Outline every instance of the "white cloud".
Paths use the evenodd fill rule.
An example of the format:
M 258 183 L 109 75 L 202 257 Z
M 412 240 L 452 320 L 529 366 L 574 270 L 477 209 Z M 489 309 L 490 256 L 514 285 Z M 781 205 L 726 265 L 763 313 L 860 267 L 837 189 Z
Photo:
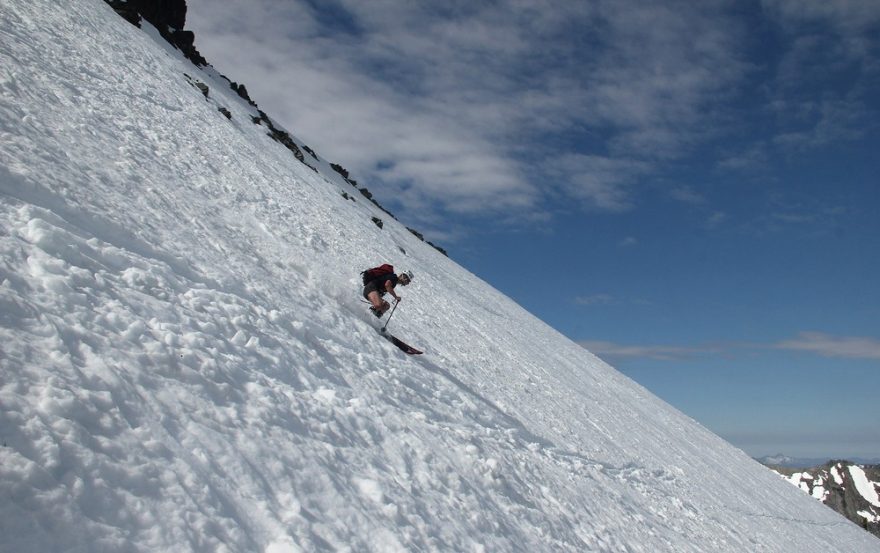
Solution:
M 851 213 L 850 209 L 842 206 L 826 205 L 818 200 L 792 201 L 782 195 L 770 199 L 768 211 L 747 222 L 743 229 L 747 232 L 759 235 L 778 232 L 795 230 L 807 236 L 819 236 L 834 232 L 843 226 L 847 218 Z
M 594 340 L 583 340 L 578 343 L 598 356 L 617 360 L 632 359 L 647 359 L 667 361 L 680 361 L 709 354 L 728 358 L 742 351 L 778 350 L 797 351 L 833 358 L 880 360 L 880 339 L 869 337 L 836 336 L 819 332 L 801 332 L 796 337 L 771 344 L 764 343 L 720 342 L 695 346 L 622 344 L 608 341 Z M 585 305 L 592 305 L 611 302 L 613 298 L 600 294 L 593 296 L 577 298 L 575 302 Z
M 722 156 L 718 163 L 718 167 L 725 170 L 730 170 L 750 172 L 758 171 L 766 167 L 769 159 L 768 152 L 768 145 L 763 142 L 758 142 L 749 145 L 743 150 L 736 152 L 731 152 Z
M 681 202 L 697 206 L 706 204 L 707 201 L 705 196 L 692 187 L 683 185 L 674 187 L 670 190 L 670 196 L 674 199 Z
M 231 0 L 220 10 L 206 0 L 190 0 L 188 26 L 196 31 L 199 50 L 234 80 L 245 83 L 260 106 L 323 155 L 343 164 L 365 185 L 378 178 L 408 206 L 433 206 L 464 213 L 538 210 L 549 194 L 560 191 L 598 210 L 621 211 L 634 206 L 632 187 L 662 160 L 682 155 L 709 124 L 718 94 L 742 77 L 744 69 L 736 47 L 740 30 L 718 6 L 673 2 L 659 7 L 638 2 L 593 3 L 514 0 L 490 4 L 470 3 L 419 4 L 397 1 L 316 3 L 303 1 Z M 609 148 L 605 154 L 584 153 L 578 145 L 542 146 L 537 139 L 571 131 L 591 133 Z M 578 159 L 574 172 L 551 185 L 534 175 L 536 163 L 543 169 Z
M 593 341 L 587 340 L 577 342 L 582 346 L 593 353 L 601 357 L 618 358 L 640 358 L 666 361 L 687 359 L 698 355 L 712 352 L 717 350 L 705 348 L 672 346 L 654 345 L 624 345 L 606 341 Z
M 636 160 L 618 159 L 600 156 L 576 154 L 566 154 L 547 159 L 544 172 L 560 181 L 568 196 L 580 200 L 590 206 L 607 211 L 623 211 L 633 208 L 634 201 L 630 189 L 637 178 L 649 170 L 649 164 Z
M 548 0 L 506 0 L 490 3 L 459 2 L 415 3 L 398 0 L 316 2 L 312 0 L 227 0 L 221 10 L 207 0 L 189 0 L 188 26 L 196 32 L 199 50 L 234 80 L 244 83 L 262 108 L 327 158 L 343 165 L 384 204 L 398 200 L 403 218 L 434 222 L 445 214 L 490 215 L 499 220 L 545 220 L 549 212 L 577 203 L 591 210 L 622 212 L 639 207 L 643 191 L 654 177 L 720 137 L 741 133 L 736 150 L 727 147 L 714 166 L 722 170 L 754 170 L 770 164 L 776 149 L 795 152 L 858 137 L 873 113 L 868 106 L 870 75 L 878 75 L 877 43 L 868 32 L 880 21 L 880 4 L 872 1 L 764 0 L 761 16 L 781 24 L 784 49 L 778 62 L 757 66 L 745 57 L 754 41 L 747 21 L 719 3 L 672 0 L 653 4 L 628 0 L 613 2 L 552 2 Z M 672 198 L 713 210 L 711 196 L 703 190 L 673 186 L 667 192 Z M 756 112 L 736 112 L 734 104 L 757 85 L 761 94 Z M 853 67 L 861 77 L 851 82 L 845 78 Z M 762 117 L 758 135 L 749 118 Z M 820 33 L 810 31 L 816 21 L 825 22 Z
M 802 332 L 795 338 L 779 342 L 774 347 L 778 349 L 792 350 L 809 352 L 828 357 L 858 358 L 865 359 L 880 360 L 880 340 L 868 337 L 846 337 L 834 336 L 818 332 Z

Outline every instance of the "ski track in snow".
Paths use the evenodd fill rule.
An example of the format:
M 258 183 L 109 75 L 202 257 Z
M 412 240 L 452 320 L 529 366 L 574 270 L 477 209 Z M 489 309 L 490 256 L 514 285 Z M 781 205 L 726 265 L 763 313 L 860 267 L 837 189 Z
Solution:
M 256 113 L 219 79 L 186 63 L 148 27 L 138 32 L 99 0 L 70 0 L 62 9 L 48 0 L 4 0 L 0 16 L 0 361 L 0 549 L 12 551 L 266 551 L 622 551 L 880 551 L 877 540 L 809 498 L 551 329 L 416 238 L 358 195 L 318 159 L 310 170 L 250 120 Z M 427 353 L 410 358 L 376 335 L 377 324 L 360 301 L 359 270 L 386 260 L 417 274 L 388 329 Z M 208 99 L 183 74 L 210 86 Z M 374 215 L 386 221 L 381 231 L 369 220 Z

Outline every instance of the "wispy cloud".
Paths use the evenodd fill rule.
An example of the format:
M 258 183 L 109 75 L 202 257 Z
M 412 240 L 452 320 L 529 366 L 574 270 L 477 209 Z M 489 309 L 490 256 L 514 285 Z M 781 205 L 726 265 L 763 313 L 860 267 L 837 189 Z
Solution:
M 706 220 L 705 225 L 707 229 L 715 229 L 721 226 L 724 222 L 728 220 L 728 216 L 726 213 L 719 211 L 714 211 Z
M 747 223 L 744 228 L 746 232 L 762 235 L 769 233 L 788 232 L 792 231 L 807 236 L 819 236 L 831 233 L 840 228 L 850 210 L 842 206 L 824 205 L 818 202 L 791 202 L 782 197 L 772 198 L 766 211 Z
M 877 37 L 880 30 L 880 4 L 870 0 L 762 0 L 766 14 L 783 27 L 784 52 L 776 67 L 775 78 L 767 84 L 771 95 L 770 106 L 776 117 L 777 132 L 771 141 L 774 145 L 789 150 L 801 150 L 828 145 L 837 141 L 859 139 L 863 134 L 866 121 L 876 114 L 876 107 L 870 107 L 876 97 L 876 84 L 880 74 L 880 62 L 876 61 L 880 42 Z
M 793 350 L 813 353 L 827 357 L 836 357 L 880 360 L 880 340 L 868 337 L 848 337 L 834 336 L 818 332 L 802 332 L 795 338 L 782 341 L 773 346 L 778 349 Z
M 196 31 L 198 48 L 234 80 L 244 83 L 263 108 L 325 156 L 346 166 L 360 182 L 370 187 L 384 203 L 398 202 L 406 217 L 433 220 L 446 213 L 507 218 L 512 214 L 539 214 L 577 204 L 591 210 L 620 213 L 640 207 L 644 189 L 657 186 L 655 177 L 726 134 L 758 132 L 759 138 L 745 137 L 739 153 L 719 153 L 718 169 L 739 170 L 767 163 L 766 147 L 797 150 L 857 136 L 866 112 L 872 61 L 877 42 L 869 32 L 880 19 L 876 2 L 764 0 L 760 17 L 773 17 L 785 30 L 786 50 L 777 64 L 765 68 L 747 57 L 751 22 L 721 3 L 673 0 L 655 4 L 626 0 L 611 2 L 551 2 L 547 0 L 503 0 L 496 2 L 413 3 L 401 1 L 227 0 L 220 9 L 207 0 L 189 0 L 188 25 Z M 762 89 L 761 122 L 751 121 L 734 107 L 746 89 Z M 712 207 L 706 191 L 672 186 L 665 192 L 675 200 Z M 815 20 L 827 21 L 833 32 L 817 35 L 808 31 Z M 842 77 L 829 86 L 828 73 Z
M 762 141 L 750 144 L 740 151 L 723 154 L 718 162 L 718 167 L 723 170 L 729 170 L 751 172 L 760 170 L 765 168 L 769 161 L 768 148 L 768 144 Z
M 796 351 L 833 358 L 880 360 L 880 339 L 869 337 L 858 337 L 836 336 L 819 332 L 801 332 L 796 337 L 772 343 L 720 342 L 692 346 L 621 344 L 608 341 L 584 340 L 577 343 L 599 356 L 620 361 L 628 359 L 644 359 L 668 361 L 681 361 L 709 355 L 728 358 L 747 352 L 753 353 L 772 350 Z M 603 296 L 586 297 L 586 306 L 602 302 Z
M 635 205 L 630 189 L 638 177 L 649 169 L 649 164 L 635 160 L 616 159 L 608 157 L 578 154 L 566 154 L 549 158 L 545 162 L 545 173 L 556 178 L 570 197 L 579 200 L 588 206 L 602 210 L 615 212 L 629 210 Z
M 762 4 L 768 9 L 775 11 L 782 20 L 790 25 L 797 23 L 813 21 L 828 21 L 841 33 L 845 34 L 865 32 L 880 22 L 880 6 L 874 0 L 762 0 Z
M 706 197 L 691 186 L 682 185 L 675 187 L 670 190 L 670 197 L 678 201 L 695 206 L 701 206 L 707 203 Z
M 606 294 L 595 294 L 590 296 L 579 296 L 574 299 L 574 303 L 577 305 L 586 306 L 599 305 L 612 303 L 614 300 L 613 296 Z
M 307 1 L 231 0 L 219 11 L 206 0 L 190 0 L 189 25 L 197 31 L 199 48 L 236 81 L 245 82 L 258 103 L 325 155 L 343 163 L 361 182 L 379 181 L 413 212 L 428 206 L 463 213 L 534 209 L 559 193 L 594 209 L 620 212 L 635 206 L 633 186 L 664 161 L 682 156 L 703 136 L 721 95 L 747 70 L 737 47 L 741 29 L 726 10 L 712 4 L 670 3 L 656 6 L 633 1 L 552 3 L 541 0 L 438 4 L 386 1 L 365 3 L 350 0 L 322 3 Z M 593 137 L 587 142 L 567 139 L 573 133 Z M 556 168 L 551 183 L 545 176 Z
M 577 342 L 582 346 L 598 356 L 618 359 L 637 358 L 669 361 L 682 360 L 719 351 L 715 348 L 705 347 L 690 347 L 659 345 L 624 345 L 606 341 L 593 341 L 587 340 Z

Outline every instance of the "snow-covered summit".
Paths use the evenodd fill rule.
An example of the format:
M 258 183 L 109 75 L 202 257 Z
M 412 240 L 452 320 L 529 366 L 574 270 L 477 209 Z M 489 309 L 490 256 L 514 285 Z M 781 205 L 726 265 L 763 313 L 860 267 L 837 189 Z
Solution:
M 770 455 L 755 459 L 759 462 L 765 465 L 788 466 L 794 463 L 797 463 L 797 460 L 792 457 L 784 455 L 780 453 L 781 454 Z
M 0 16 L 0 525 L 2 551 L 262 552 L 321 551 L 800 551 L 880 551 L 878 540 L 808 497 L 556 332 L 419 239 L 352 190 L 316 155 L 310 168 L 254 122 L 255 108 L 155 39 L 155 32 L 133 28 L 99 0 L 3 0 Z M 410 358 L 380 337 L 359 296 L 359 270 L 386 261 L 416 273 L 389 328 L 428 353 Z

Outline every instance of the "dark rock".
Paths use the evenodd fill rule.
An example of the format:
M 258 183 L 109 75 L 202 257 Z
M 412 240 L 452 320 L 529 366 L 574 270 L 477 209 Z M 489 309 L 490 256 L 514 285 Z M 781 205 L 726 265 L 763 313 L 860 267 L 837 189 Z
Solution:
M 184 29 L 187 9 L 185 0 L 129 0 L 125 3 L 133 5 L 139 14 L 161 31 L 168 28 L 177 29 Z
M 330 165 L 332 169 L 341 175 L 344 179 L 348 180 L 349 176 L 349 172 L 343 167 L 340 165 L 335 163 L 331 163 Z
M 238 95 L 240 97 L 245 100 L 254 107 L 257 107 L 257 104 L 250 98 L 247 90 L 244 84 L 239 84 L 230 80 L 230 85 L 231 89 L 235 91 Z
M 802 469 L 774 466 L 769 467 L 789 479 L 798 474 L 796 485 L 813 497 L 822 496 L 819 501 L 880 538 L 880 508 L 872 505 L 860 494 L 851 476 L 850 467 L 856 464 L 847 461 L 835 460 L 824 465 L 808 469 Z M 880 487 L 880 465 L 859 465 L 872 486 Z M 873 517 L 871 521 L 860 513 L 866 513 Z
M 379 218 L 374 216 L 373 218 L 372 216 L 372 220 L 380 229 L 383 228 L 383 221 Z
M 318 172 L 316 168 L 305 162 L 305 157 L 297 144 L 293 140 L 288 133 L 274 126 L 270 118 L 262 110 L 258 110 L 259 116 L 252 119 L 254 123 L 260 125 L 265 124 L 269 130 L 268 135 L 274 140 L 282 144 L 290 150 L 298 160 L 314 171 Z
M 196 66 L 207 66 L 208 62 L 198 51 L 194 45 L 195 37 L 193 31 L 177 30 L 169 31 L 170 40 L 168 36 L 165 39 L 182 51 L 185 57 L 193 62 Z
M 198 66 L 204 66 L 208 64 L 194 46 L 194 33 L 184 30 L 187 8 L 185 0 L 105 0 L 118 14 L 136 26 L 140 27 L 141 18 L 145 19 L 156 28 L 166 41 L 178 48 L 189 59 Z
M 332 169 L 341 175 L 345 181 L 356 188 L 358 185 L 356 180 L 350 178 L 349 172 L 345 168 L 340 165 L 335 163 L 331 163 L 330 165 Z M 366 197 L 371 198 L 371 195 Z
M 227 117 L 227 119 L 231 119 L 232 115 L 230 111 L 224 107 L 220 106 L 222 107 L 218 107 L 218 111 L 220 111 L 223 115 Z
M 202 93 L 206 99 L 209 97 L 209 87 L 205 84 L 192 77 L 188 74 L 184 72 L 184 76 L 190 84 L 202 92 Z
M 106 0 L 109 5 L 121 16 L 135 26 L 140 27 L 141 17 L 137 7 L 133 2 L 129 2 L 125 0 Z
M 426 243 L 428 244 L 445 256 L 448 257 L 448 253 L 447 252 L 444 248 L 440 247 L 429 241 Z

